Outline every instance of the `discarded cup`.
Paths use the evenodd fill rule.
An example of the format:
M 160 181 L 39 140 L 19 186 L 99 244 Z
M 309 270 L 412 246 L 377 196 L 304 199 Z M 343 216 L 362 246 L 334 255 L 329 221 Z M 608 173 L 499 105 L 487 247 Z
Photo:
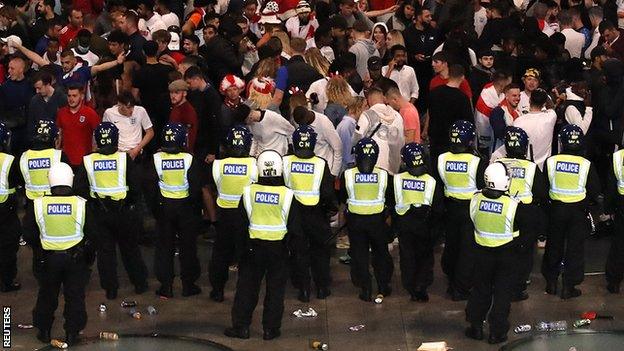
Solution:
M 142 317 L 141 313 L 136 310 L 135 308 L 131 308 L 128 313 L 131 316 L 135 319 L 141 319 Z
M 62 349 L 67 349 L 68 347 L 67 343 L 64 342 L 56 339 L 52 339 L 50 343 L 51 346 L 55 348 Z
M 117 340 L 119 339 L 119 335 L 117 333 L 111 332 L 100 332 L 99 337 L 100 339 L 109 340 Z
M 320 341 L 312 341 L 311 344 L 311 348 L 315 350 L 321 350 L 325 351 L 329 349 L 329 345 Z
M 151 305 L 147 307 L 147 311 L 149 315 L 156 315 L 158 312 L 154 306 Z
M 573 324 L 574 327 L 577 328 L 578 328 L 590 325 L 591 324 L 591 320 L 589 319 L 579 319 L 581 320 L 576 320 Z
M 365 328 L 365 325 L 361 324 L 359 325 L 357 325 L 349 327 L 349 330 L 352 331 L 359 331 Z
M 597 312 L 593 311 L 588 311 L 581 314 L 581 318 L 584 319 L 594 320 L 597 319 L 604 319 L 613 320 L 614 318 L 613 316 L 609 315 L 598 315 Z
M 514 328 L 514 333 L 518 334 L 527 332 L 531 331 L 532 328 L 531 325 L 526 324 L 524 325 L 518 325 L 518 326 Z
M 543 321 L 539 322 L 536 326 L 536 330 L 542 332 L 559 331 L 563 331 L 567 330 L 567 321 L 563 320 L 561 321 Z
M 21 329 L 31 329 L 35 327 L 31 324 L 18 324 L 18 328 Z
M 383 302 L 384 296 L 383 294 L 378 294 L 375 298 L 374 300 L 375 304 L 381 304 Z
M 136 307 L 137 306 L 137 302 L 133 300 L 125 300 L 121 302 L 121 307 L 124 308 Z
M 105 313 L 107 311 L 107 307 L 105 303 L 101 303 L 98 308 L 99 312 L 101 313 Z
M 299 309 L 293 312 L 293 316 L 294 315 L 299 318 L 306 317 L 316 317 L 318 314 L 314 309 L 310 307 L 307 311 L 302 311 L 304 310 Z

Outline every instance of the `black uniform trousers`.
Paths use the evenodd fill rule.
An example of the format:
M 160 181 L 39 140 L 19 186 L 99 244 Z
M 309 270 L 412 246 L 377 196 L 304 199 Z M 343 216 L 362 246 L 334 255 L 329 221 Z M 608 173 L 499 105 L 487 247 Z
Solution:
M 13 283 L 17 274 L 17 253 L 19 249 L 19 240 L 21 233 L 21 226 L 17 216 L 15 204 L 10 200 L 0 205 L 0 284 L 5 285 L 9 285 Z
M 499 248 L 486 248 L 478 246 L 475 250 L 475 262 L 480 272 L 474 276 L 473 283 L 466 309 L 467 319 L 472 325 L 481 326 L 487 315 L 491 334 L 498 335 L 505 335 L 509 329 L 508 317 L 510 312 L 511 300 L 513 293 L 513 287 L 517 280 L 516 269 L 518 259 L 513 247 Z
M 324 288 L 329 286 L 331 282 L 330 271 L 330 261 L 331 245 L 328 241 L 332 235 L 329 221 L 322 207 L 320 206 L 307 206 L 297 203 L 300 208 L 300 213 L 304 214 L 302 217 L 302 228 L 304 235 L 304 249 L 299 254 L 294 257 L 295 265 L 294 263 L 293 280 L 294 284 L 300 289 L 309 291 L 312 278 L 317 288 Z
M 40 330 L 50 330 L 54 320 L 54 314 L 58 305 L 58 297 L 62 286 L 63 295 L 65 300 L 64 315 L 65 320 L 64 329 L 68 332 L 78 332 L 85 328 L 87 320 L 87 314 L 85 306 L 85 288 L 90 278 L 91 270 L 88 264 L 80 259 L 73 259 L 69 253 L 59 253 L 50 251 L 43 254 L 39 261 L 41 265 L 37 268 L 38 272 L 39 291 L 36 304 L 33 313 L 33 325 Z
M 209 269 L 209 279 L 214 291 L 223 291 L 226 283 L 229 277 L 229 265 L 239 261 L 243 246 L 243 242 L 247 233 L 247 229 L 243 224 L 243 218 L 241 218 L 241 211 L 237 208 L 222 208 L 218 207 L 218 220 L 216 223 L 216 231 L 217 233 L 213 248 Z
M 445 215 L 445 232 L 446 236 L 444 249 L 441 260 L 443 272 L 447 275 L 449 282 L 449 287 L 458 293 L 467 294 L 472 286 L 472 278 L 475 265 L 474 258 L 474 230 L 472 222 L 469 215 L 469 201 L 463 201 L 446 198 L 445 203 L 446 212 Z
M 585 207 L 583 203 L 576 203 L 568 204 L 554 201 L 550 207 L 549 230 L 545 251 L 542 263 L 542 274 L 548 282 L 556 282 L 560 273 L 562 273 L 563 279 L 563 285 L 566 287 L 572 287 L 581 283 L 584 278 L 584 241 L 589 236 L 590 230 L 589 223 L 585 211 Z
M 615 212 L 614 223 L 614 234 L 612 237 L 611 245 L 606 263 L 606 279 L 608 283 L 619 286 L 624 277 L 624 209 L 617 208 Z
M 289 253 L 285 241 L 275 241 L 275 242 L 251 239 L 247 249 L 242 255 L 239 264 L 238 278 L 235 298 L 232 310 L 232 323 L 234 327 L 247 327 L 251 324 L 253 312 L 257 304 L 262 280 L 266 277 L 266 287 L 262 322 L 264 329 L 280 328 L 284 309 L 284 299 L 286 283 L 288 278 L 288 270 L 287 265 Z
M 533 204 L 529 204 L 525 205 L 521 204 L 518 206 L 525 206 L 531 215 L 535 222 L 535 226 L 529 228 L 522 233 L 523 239 L 521 244 L 519 243 L 517 247 L 517 255 L 518 259 L 517 270 L 517 274 L 518 280 L 514 291 L 519 294 L 526 290 L 528 286 L 527 282 L 533 269 L 536 244 L 537 238 L 540 234 L 545 234 L 541 230 L 546 227 L 544 221 L 546 221 L 542 208 Z
M 352 283 L 357 287 L 364 289 L 372 290 L 371 276 L 369 269 L 369 263 L 370 259 L 369 248 L 372 252 L 372 264 L 377 284 L 379 289 L 386 288 L 390 283 L 394 269 L 393 260 L 388 250 L 389 230 L 385 223 L 383 213 L 370 215 L 360 215 L 349 212 L 347 218 L 348 235 L 350 243 L 350 248 L 349 253 L 351 257 L 350 269 Z
M 410 209 L 407 213 L 401 216 L 396 216 L 395 219 L 399 236 L 399 245 L 401 278 L 403 287 L 410 292 L 417 290 L 423 290 L 432 284 L 433 279 L 434 254 L 433 249 L 436 243 L 436 238 L 432 235 L 433 233 L 429 219 L 428 210 Z
M 117 246 L 119 246 L 122 261 L 131 283 L 136 287 L 146 286 L 148 273 L 138 244 L 139 234 L 132 223 L 137 221 L 137 211 L 131 210 L 121 203 L 116 201 L 101 199 L 91 199 L 98 237 L 99 247 L 97 253 L 97 264 L 101 287 L 106 290 L 117 290 L 119 286 L 117 271 Z
M 194 283 L 200 276 L 200 265 L 197 253 L 197 239 L 200 217 L 197 210 L 191 203 L 189 198 L 184 199 L 162 199 L 157 211 L 158 238 L 155 251 L 155 270 L 156 276 L 160 283 L 165 286 L 169 286 L 173 283 L 174 275 L 174 258 L 177 236 L 179 247 L 179 255 L 181 271 L 180 275 L 183 285 L 189 285 Z

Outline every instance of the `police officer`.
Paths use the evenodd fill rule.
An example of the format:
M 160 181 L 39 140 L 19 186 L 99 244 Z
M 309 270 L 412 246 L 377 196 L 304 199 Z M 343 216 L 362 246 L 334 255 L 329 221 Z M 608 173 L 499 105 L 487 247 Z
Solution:
M 240 200 L 245 186 L 257 181 L 257 173 L 256 160 L 249 156 L 252 142 L 252 133 L 244 126 L 236 126 L 229 131 L 225 138 L 224 153 L 226 158 L 215 160 L 212 164 L 212 179 L 217 188 L 218 196 L 216 202 L 218 207 L 217 236 L 213 248 L 209 271 L 209 277 L 212 287 L 210 298 L 215 301 L 220 302 L 224 301 L 224 286 L 228 279 L 229 264 L 237 262 L 241 252 L 243 240 L 246 234 L 246 229 L 243 225 L 243 219 L 238 209 Z
M 24 183 L 25 195 L 30 200 L 50 194 L 50 187 L 47 176 L 50 167 L 55 164 L 61 162 L 68 162 L 67 157 L 59 150 L 55 149 L 55 145 L 58 134 L 58 129 L 54 121 L 44 120 L 39 120 L 35 124 L 31 148 L 22 153 L 20 160 L 20 168 Z M 33 203 L 28 201 L 29 207 Z
M 279 337 L 284 307 L 284 295 L 288 272 L 287 264 L 289 247 L 299 250 L 301 246 L 302 231 L 298 207 L 293 204 L 294 192 L 285 186 L 282 175 L 283 168 L 281 156 L 275 150 L 265 150 L 257 157 L 257 165 L 259 176 L 258 183 L 249 185 L 244 188 L 243 199 L 239 205 L 239 211 L 243 214 L 244 224 L 248 229 L 248 235 L 246 239 L 245 250 L 239 262 L 239 273 L 234 303 L 232 309 L 232 326 L 224 331 L 225 336 L 245 339 L 249 338 L 249 328 L 254 310 L 257 304 L 259 292 L 263 278 L 266 276 L 266 289 L 262 322 L 264 331 L 263 340 L 269 340 Z
M 443 212 L 443 201 L 441 185 L 428 173 L 428 168 L 425 162 L 424 150 L 422 145 L 415 143 L 408 143 L 401 149 L 401 158 L 404 165 L 404 171 L 393 176 L 393 186 L 395 205 L 395 214 L 394 219 L 399 235 L 399 239 L 401 278 L 403 286 L 410 294 L 412 301 L 428 302 L 429 298 L 427 288 L 433 281 L 434 254 L 433 249 L 436 243 L 432 228 Z
M 583 152 L 583 133 L 580 127 L 573 125 L 565 125 L 559 134 L 559 138 L 561 145 L 561 153 L 550 157 L 546 160 L 544 172 L 547 176 L 549 187 L 550 207 L 549 234 L 542 264 L 542 273 L 546 280 L 546 293 L 556 295 L 558 290 L 558 277 L 561 271 L 563 283 L 561 294 L 562 299 L 574 298 L 581 295 L 581 291 L 575 287 L 583 281 L 584 275 L 584 240 L 590 233 L 590 226 L 586 212 L 592 203 L 599 203 L 600 184 L 598 176 L 594 167 L 588 160 L 581 156 Z
M 3 223 L 0 227 L 0 292 L 9 292 L 19 290 L 22 286 L 15 281 L 17 273 L 17 254 L 19 247 L 19 241 L 21 230 L 21 226 L 17 214 L 15 195 L 16 190 L 16 186 L 19 180 L 19 174 L 17 162 L 14 162 L 14 156 L 9 153 L 11 134 L 10 129 L 5 124 L 0 122 L 0 223 Z
M 534 225 L 522 233 L 526 246 L 518 245 L 517 250 L 519 258 L 518 271 L 518 279 L 512 301 L 520 301 L 528 299 L 527 286 L 533 266 L 533 259 L 535 248 L 535 242 L 538 235 L 545 233 L 545 217 L 542 206 L 546 203 L 547 195 L 547 185 L 541 172 L 534 162 L 526 159 L 529 142 L 528 135 L 523 129 L 511 126 L 506 128 L 505 132 L 504 145 L 507 157 L 497 160 L 505 164 L 510 173 L 511 178 L 509 195 L 518 201 L 520 207 L 524 207 L 531 213 Z
M 148 290 L 147 277 L 147 268 L 144 262 L 138 244 L 138 233 L 132 229 L 131 221 L 137 218 L 133 209 L 134 203 L 139 197 L 138 192 L 142 183 L 138 180 L 134 162 L 127 161 L 127 153 L 118 151 L 119 130 L 112 122 L 102 122 L 95 128 L 94 135 L 97 151 L 83 157 L 83 166 L 81 177 L 88 179 L 82 183 L 89 184 L 89 205 L 95 215 L 99 240 L 97 263 L 101 286 L 106 292 L 106 297 L 111 300 L 116 299 L 119 286 L 117 275 L 117 244 L 121 253 L 123 263 L 131 282 L 135 287 L 135 293 L 140 294 Z
M 391 190 L 386 189 L 389 181 L 388 173 L 384 170 L 375 166 L 379 153 L 379 148 L 376 142 L 370 138 L 363 138 L 354 146 L 353 153 L 355 154 L 356 166 L 348 169 L 343 173 L 346 194 L 342 193 L 343 197 L 346 197 L 347 209 L 347 224 L 350 247 L 349 253 L 351 257 L 350 267 L 352 284 L 361 289 L 359 298 L 364 301 L 371 301 L 372 284 L 369 269 L 370 249 L 372 252 L 372 264 L 376 279 L 379 293 L 388 297 L 391 293 L 390 283 L 394 268 L 393 262 L 388 250 L 389 230 L 385 223 L 385 215 L 384 211 L 387 198 L 392 198 Z
M 183 288 L 182 296 L 191 296 L 201 293 L 200 287 L 195 284 L 200 275 L 200 266 L 197 254 L 196 238 L 198 234 L 200 221 L 201 187 L 198 162 L 191 154 L 184 152 L 187 142 L 187 130 L 183 125 L 176 123 L 168 123 L 163 128 L 161 144 L 161 150 L 153 155 L 154 168 L 150 169 L 151 174 L 147 175 L 152 179 L 149 185 L 158 187 L 152 191 L 159 194 L 158 204 L 155 209 L 158 228 L 158 236 L 155 254 L 155 266 L 156 276 L 161 285 L 156 294 L 165 298 L 173 297 L 172 287 L 174 276 L 174 254 L 176 243 L 178 237 L 181 277 Z
M 624 148 L 613 153 L 613 170 L 608 178 L 605 194 L 605 213 L 614 213 L 614 235 L 611 242 L 611 245 L 607 259 L 605 268 L 607 284 L 607 290 L 614 295 L 620 292 L 620 285 L 624 276 L 624 171 Z
M 437 164 L 438 173 L 444 186 L 445 204 L 446 211 L 444 220 L 446 236 L 445 245 L 441 261 L 442 268 L 449 281 L 448 292 L 454 301 L 467 300 L 470 287 L 474 265 L 473 258 L 473 229 L 469 214 L 469 204 L 473 195 L 478 189 L 483 187 L 482 176 L 486 164 L 474 151 L 475 127 L 470 121 L 458 120 L 450 127 L 450 151 L 442 154 L 438 157 Z
M 72 188 L 74 175 L 71 168 L 68 164 L 60 162 L 51 166 L 48 176 L 52 194 L 35 199 L 29 220 L 24 223 L 24 238 L 33 247 L 33 251 L 40 263 L 38 276 L 39 290 L 37 300 L 33 313 L 33 324 L 39 330 L 37 337 L 42 343 L 49 343 L 55 311 L 58 305 L 58 297 L 61 287 L 65 300 L 64 314 L 65 319 L 66 343 L 71 346 L 76 343 L 80 331 L 86 326 L 87 316 L 85 305 L 85 288 L 88 283 L 91 271 L 90 267 L 95 257 L 91 242 L 96 237 L 91 230 L 92 217 L 87 208 L 85 199 L 75 195 Z
M 475 262 L 479 273 L 474 275 L 473 283 L 466 309 L 467 320 L 471 326 L 465 332 L 468 337 L 478 340 L 483 340 L 482 324 L 487 315 L 490 331 L 488 342 L 492 345 L 506 341 L 509 328 L 509 315 L 513 288 L 516 283 L 515 275 L 517 260 L 515 249 L 517 242 L 523 239 L 521 235 L 530 224 L 530 217 L 527 212 L 519 208 L 517 200 L 509 196 L 510 176 L 505 165 L 500 162 L 494 162 L 485 169 L 485 188 L 473 196 L 470 203 L 470 217 L 474 225 L 474 239 L 476 243 L 475 256 Z
M 292 136 L 294 154 L 283 157 L 285 185 L 294 191 L 296 206 L 300 207 L 300 212 L 307 214 L 302 217 L 302 226 L 306 241 L 306 248 L 301 256 L 295 258 L 296 264 L 294 275 L 296 284 L 300 289 L 299 300 L 303 302 L 309 302 L 310 296 L 310 270 L 317 290 L 317 298 L 324 299 L 331 294 L 329 287 L 331 281 L 330 272 L 330 256 L 331 244 L 328 242 L 332 236 L 329 218 L 337 213 L 338 206 L 333 184 L 333 179 L 326 161 L 313 153 L 317 139 L 317 134 L 310 125 L 302 125 L 295 130 Z

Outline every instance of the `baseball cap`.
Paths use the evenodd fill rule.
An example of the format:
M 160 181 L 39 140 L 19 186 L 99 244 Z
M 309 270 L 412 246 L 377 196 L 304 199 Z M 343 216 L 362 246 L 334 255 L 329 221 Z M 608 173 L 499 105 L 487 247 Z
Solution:
M 534 68 L 528 68 L 525 72 L 523 76 L 525 78 L 530 77 L 538 79 L 540 79 L 540 71 Z
M 369 70 L 379 70 L 382 68 L 383 64 L 381 58 L 377 56 L 373 56 L 368 59 L 367 66 Z

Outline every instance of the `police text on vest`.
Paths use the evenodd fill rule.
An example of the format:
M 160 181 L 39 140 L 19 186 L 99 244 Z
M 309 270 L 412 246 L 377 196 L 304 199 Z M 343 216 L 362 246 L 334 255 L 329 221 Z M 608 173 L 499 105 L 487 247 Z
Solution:
M 177 170 L 184 169 L 184 160 L 182 159 L 172 159 L 170 160 L 162 160 L 161 166 L 162 165 L 162 170 Z
M 501 214 L 503 209 L 503 204 L 498 202 L 489 201 L 483 200 L 482 199 L 479 205 L 479 210 L 492 213 Z
M 313 174 L 314 172 L 315 165 L 311 163 L 295 162 L 294 161 L 291 165 L 291 172 L 296 173 L 298 173 Z
M 255 203 L 274 204 L 278 204 L 280 195 L 279 194 L 263 192 L 257 192 L 255 195 Z
M 525 178 L 525 169 L 521 167 L 512 167 L 511 170 L 511 176 L 512 178 L 523 179 Z
M 28 169 L 34 170 L 35 169 L 49 169 L 50 167 L 50 158 L 36 158 L 34 159 L 29 159 L 28 162 Z
M 368 174 L 361 173 L 357 173 L 355 176 L 355 183 L 377 183 L 378 181 L 378 175 L 374 173 Z
M 421 191 L 421 192 L 425 190 L 425 182 L 420 180 L 418 180 L 404 179 L 403 182 L 402 186 L 403 190 L 414 191 Z
M 464 172 L 464 173 L 468 171 L 468 164 L 467 162 L 455 161 L 447 161 L 445 167 L 446 171 L 451 172 Z
M 561 161 L 557 161 L 556 166 L 556 171 L 578 174 L 579 173 L 580 165 L 577 163 L 567 162 Z
M 117 161 L 115 160 L 95 160 L 93 164 L 94 171 L 113 171 L 117 170 Z
M 246 175 L 247 173 L 247 167 L 246 165 L 236 164 L 225 164 L 223 168 L 223 173 L 226 175 Z
M 50 215 L 67 215 L 71 214 L 72 210 L 72 205 L 70 204 L 48 204 L 47 207 L 47 214 Z

